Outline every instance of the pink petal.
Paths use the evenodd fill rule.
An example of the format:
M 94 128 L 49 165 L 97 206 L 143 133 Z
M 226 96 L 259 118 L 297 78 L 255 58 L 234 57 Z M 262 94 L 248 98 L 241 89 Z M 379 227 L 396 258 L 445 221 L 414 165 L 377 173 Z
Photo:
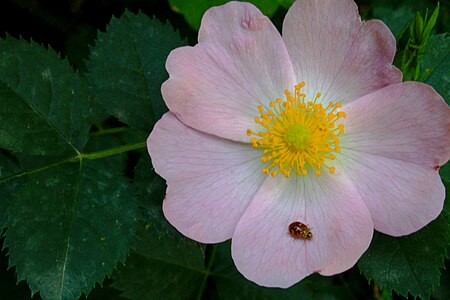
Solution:
M 342 170 L 354 183 L 370 211 L 374 220 L 375 228 L 384 233 L 395 236 L 407 235 L 420 229 L 437 217 L 442 210 L 445 197 L 445 190 L 438 173 L 438 168 L 450 158 L 450 110 L 440 95 L 430 86 L 415 82 L 406 82 L 384 88 L 347 105 L 343 109 L 347 114 L 345 125 L 345 133 L 341 140 L 343 160 L 341 164 Z
M 342 108 L 348 114 L 345 123 L 345 133 L 341 140 L 341 147 L 403 161 L 410 162 L 432 168 L 445 164 L 450 156 L 450 109 L 439 94 L 430 86 L 416 82 L 407 82 L 399 84 L 392 85 L 368 95 Z
M 396 51 L 396 41 L 389 29 L 380 21 L 361 22 L 356 4 L 351 0 L 334 1 L 324 0 L 312 0 L 310 1 L 296 1 L 289 10 L 285 18 L 283 26 L 283 37 L 289 52 L 294 68 L 297 79 L 307 82 L 305 91 L 311 96 L 320 91 L 325 101 L 336 101 L 349 102 L 374 91 L 387 85 L 400 82 L 402 77 L 401 71 L 391 65 Z
M 274 178 L 268 177 L 237 225 L 232 241 L 232 255 L 237 268 L 244 276 L 260 285 L 271 287 L 289 287 L 310 274 L 316 272 L 326 275 L 330 275 L 342 272 L 352 267 L 368 247 L 372 238 L 373 228 L 371 217 L 359 194 L 345 176 L 340 176 L 327 174 L 317 178 L 311 176 L 286 178 L 278 177 Z M 313 235 L 312 240 L 294 239 L 288 232 L 288 226 L 295 221 L 299 221 L 309 226 Z
M 256 151 L 248 145 L 229 141 L 191 129 L 183 124 L 172 113 L 166 113 L 157 124 L 148 139 L 148 149 L 156 172 L 166 179 L 168 186 L 166 197 L 163 204 L 163 211 L 169 222 L 182 233 L 192 239 L 205 243 L 217 243 L 231 238 L 238 221 L 265 178 L 261 171 L 260 151 Z
M 231 2 L 226 5 L 209 9 L 203 17 L 199 35 L 199 44 L 194 47 L 186 47 L 175 49 L 170 53 L 166 65 L 171 78 L 162 85 L 162 94 L 170 110 L 178 116 L 182 122 L 198 130 L 236 141 L 249 141 L 245 131 L 250 128 L 259 131 L 253 119 L 259 114 L 257 108 L 259 104 L 266 105 L 272 100 L 282 96 L 285 88 L 292 88 L 295 82 L 291 63 L 281 36 L 270 20 L 255 7 L 248 3 Z
M 413 163 L 383 157 L 367 153 L 348 150 L 343 150 L 344 162 L 338 167 L 353 183 L 361 195 L 372 216 L 375 229 L 388 235 L 397 236 L 407 235 L 420 229 L 437 217 L 442 212 L 445 196 L 445 190 L 438 172 L 431 167 L 423 166 Z

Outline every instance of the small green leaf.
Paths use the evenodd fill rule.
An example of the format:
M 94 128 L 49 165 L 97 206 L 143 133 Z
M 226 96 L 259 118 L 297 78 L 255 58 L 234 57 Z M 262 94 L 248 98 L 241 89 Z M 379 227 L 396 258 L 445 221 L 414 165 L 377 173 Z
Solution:
M 190 26 L 196 30 L 200 29 L 200 25 L 202 17 L 207 10 L 212 7 L 222 5 L 230 1 L 225 0 L 192 0 L 188 1 L 182 0 L 169 0 L 169 4 L 174 11 L 182 14 L 185 18 L 187 22 Z M 264 15 L 271 16 L 274 14 L 280 5 L 282 0 L 274 1 L 276 0 L 249 0 L 244 2 L 249 2 L 253 4 L 259 8 Z M 289 0 L 285 0 L 284 2 L 289 2 Z
M 136 246 L 136 252 L 127 259 L 123 267 L 119 267 L 112 277 L 116 280 L 112 286 L 123 291 L 123 296 L 133 299 L 141 300 L 150 299 L 185 299 L 197 292 L 204 277 L 204 248 L 199 244 L 184 237 L 168 224 L 162 213 L 162 202 L 166 188 L 165 183 L 152 169 L 149 157 L 146 153 L 138 164 L 136 169 L 135 184 L 139 192 L 142 207 L 146 218 L 138 235 L 139 239 Z
M 406 298 L 409 292 L 413 297 L 429 298 L 431 294 L 439 283 L 440 273 L 440 268 L 444 268 L 444 260 L 447 256 L 447 250 L 450 243 L 450 206 L 447 202 L 440 216 L 434 221 L 421 230 L 408 236 L 397 238 L 391 237 L 380 233 L 376 233 L 369 248 L 360 260 L 358 264 L 359 268 L 368 280 L 373 280 L 379 284 L 381 288 L 389 291 L 393 290 Z M 449 198 L 450 186 L 446 185 L 448 199 Z
M 82 148 L 86 142 L 90 126 L 89 119 L 91 99 L 88 88 L 79 75 L 72 70 L 67 62 L 60 59 L 53 50 L 41 47 L 36 44 L 14 39 L 9 37 L 5 40 L 0 40 L 0 132 L 0 147 L 15 152 L 36 155 L 75 154 L 77 149 Z
M 434 87 L 443 97 L 450 106 L 450 38 L 445 34 L 441 34 L 439 35 L 434 35 L 430 37 L 424 51 L 424 54 L 422 60 L 422 74 L 420 79 Z
M 429 20 L 426 20 L 426 24 L 422 34 L 422 45 L 425 45 L 427 42 L 432 30 L 434 27 L 436 23 L 439 13 L 440 6 L 439 1 L 432 15 Z
M 415 40 L 417 41 L 421 41 L 422 39 L 422 34 L 424 23 L 423 19 L 419 12 L 418 11 L 414 20 L 414 26 Z
M 138 211 L 134 190 L 126 179 L 113 171 L 105 169 L 104 165 L 94 161 L 79 161 L 75 163 L 64 163 L 36 172 L 28 173 L 23 183 L 16 190 L 8 210 L 7 230 L 4 248 L 9 248 L 8 253 L 11 266 L 16 266 L 18 279 L 27 281 L 33 293 L 40 292 L 42 299 L 77 299 L 83 293 L 87 294 L 97 282 L 101 282 L 106 274 L 110 274 L 118 261 L 123 261 L 128 253 L 136 228 Z
M 157 19 L 151 19 L 141 13 L 135 15 L 130 12 L 126 11 L 120 19 L 113 18 L 105 33 L 99 32 L 96 44 L 91 50 L 90 59 L 87 63 L 88 77 L 97 96 L 96 100 L 112 115 L 131 126 L 148 131 L 152 128 L 154 123 L 167 109 L 162 99 L 160 89 L 161 85 L 168 77 L 165 67 L 166 58 L 171 50 L 184 44 L 180 39 L 179 34 L 168 24 L 163 24 Z

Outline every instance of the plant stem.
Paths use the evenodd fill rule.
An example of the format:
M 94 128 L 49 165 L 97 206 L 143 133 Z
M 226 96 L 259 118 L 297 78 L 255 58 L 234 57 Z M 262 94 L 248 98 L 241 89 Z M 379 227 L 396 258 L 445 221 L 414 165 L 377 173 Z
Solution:
M 91 153 L 81 153 L 80 156 L 81 159 L 86 159 L 93 160 L 120 154 L 126 152 L 134 150 L 141 149 L 146 147 L 146 142 L 144 141 L 139 143 L 120 146 L 113 148 L 101 151 L 99 151 Z
M 213 245 L 213 248 L 210 259 L 209 260 L 206 271 L 205 270 L 205 275 L 202 282 L 200 289 L 200 293 L 198 295 L 197 300 L 201 300 L 204 291 L 206 286 L 208 277 L 210 276 L 212 267 L 214 262 L 217 250 L 217 246 Z
M 91 136 L 97 136 L 109 134 L 113 134 L 122 132 L 126 131 L 129 127 L 116 127 L 118 128 L 101 129 L 97 131 L 93 132 L 90 133 Z
M 20 173 L 14 174 L 0 179 L 0 183 L 23 176 L 39 172 L 67 163 L 74 163 L 84 159 L 94 160 L 111 156 L 116 155 L 130 151 L 141 149 L 146 147 L 146 142 L 144 141 L 139 143 L 125 145 L 101 151 L 94 152 L 90 153 L 79 153 L 78 155 L 70 157 L 66 159 L 44 166 L 38 168 L 32 169 L 27 170 Z

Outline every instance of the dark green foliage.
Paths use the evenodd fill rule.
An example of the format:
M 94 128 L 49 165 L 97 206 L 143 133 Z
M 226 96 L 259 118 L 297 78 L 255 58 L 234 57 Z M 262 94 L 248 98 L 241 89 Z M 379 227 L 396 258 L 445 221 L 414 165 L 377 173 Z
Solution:
M 91 104 L 91 100 L 87 85 L 69 65 L 66 61 L 61 60 L 54 51 L 45 49 L 34 43 L 29 43 L 11 38 L 0 40 L 0 98 L 0 128 L 2 135 L 0 142 L 0 147 L 19 153 L 25 153 L 35 155 L 76 154 L 76 149 L 81 149 L 87 141 L 90 124 L 88 118 Z
M 164 196 L 166 187 L 164 181 L 152 171 L 150 159 L 146 156 L 140 160 L 136 170 L 135 184 L 139 191 L 141 204 L 145 214 L 145 219 L 138 234 L 138 240 L 135 251 L 127 260 L 124 266 L 119 268 L 114 275 L 115 282 L 113 286 L 124 291 L 123 295 L 131 299 L 183 299 L 197 292 L 204 276 L 204 247 L 184 237 L 168 224 L 163 215 L 161 208 L 161 203 Z
M 6 221 L 7 215 L 7 209 L 9 205 L 11 194 L 14 191 L 17 184 L 16 182 L 9 183 L 0 181 L 0 238 L 3 231 L 4 225 Z M 0 151 L 0 178 L 5 178 L 10 176 L 17 172 L 19 172 L 20 168 L 17 162 L 13 157 L 6 152 Z
M 171 50 L 184 44 L 180 39 L 178 35 L 169 24 L 163 24 L 156 19 L 151 19 L 141 13 L 134 15 L 128 11 L 119 19 L 113 18 L 105 33 L 98 33 L 96 44 L 91 50 L 90 59 L 87 64 L 89 72 L 88 76 L 97 95 L 98 102 L 111 114 L 130 126 L 145 130 L 150 130 L 156 120 L 160 118 L 167 109 L 162 99 L 159 86 L 167 79 L 167 73 L 164 67 L 166 58 Z
M 439 283 L 440 269 L 444 267 L 444 260 L 448 255 L 447 251 L 450 244 L 450 206 L 447 202 L 443 211 L 439 217 L 434 221 L 421 230 L 408 236 L 397 238 L 384 235 L 380 233 L 376 233 L 373 239 L 370 247 L 360 260 L 358 265 L 364 275 L 370 280 L 375 280 L 383 289 L 395 291 L 401 295 L 407 297 L 409 293 L 415 297 L 429 298 L 431 293 L 435 290 Z M 448 200 L 450 186 L 446 184 Z
M 86 82 L 64 61 L 55 53 L 33 43 L 8 38 L 0 42 L 0 66 L 0 146 L 16 154 L 18 161 L 6 152 L 1 152 L 0 186 L 2 210 L 0 216 L 1 228 L 6 227 L 4 248 L 8 251 L 10 268 L 14 266 L 19 280 L 26 280 L 33 293 L 39 292 L 44 299 L 76 299 L 83 293 L 87 294 L 97 282 L 102 282 L 105 276 L 111 273 L 118 261 L 124 261 L 134 239 L 139 211 L 134 190 L 126 178 L 97 159 L 103 155 L 81 154 L 88 139 L 90 120 L 91 94 Z
M 424 51 L 422 62 L 422 74 L 420 79 L 434 87 L 444 98 L 449 105 L 450 103 L 450 38 L 445 34 L 431 36 Z
M 174 11 L 179 13 L 183 15 L 187 22 L 190 26 L 197 30 L 199 29 L 202 17 L 205 12 L 210 8 L 214 6 L 222 5 L 230 1 L 225 0 L 192 0 L 188 1 L 182 0 L 169 0 L 171 7 Z M 264 14 L 268 16 L 272 16 L 281 4 L 285 7 L 289 7 L 293 1 L 289 0 L 250 0 L 244 2 L 249 2 L 257 6 Z
M 14 194 L 9 208 L 5 246 L 9 248 L 10 266 L 15 266 L 20 280 L 26 280 L 34 293 L 39 291 L 43 299 L 77 299 L 81 293 L 88 293 L 95 282 L 101 282 L 106 274 L 111 273 L 118 260 L 125 260 L 135 230 L 136 218 L 136 208 L 134 190 L 127 180 L 114 172 L 107 169 L 97 162 L 80 161 L 63 164 L 34 173 L 30 173 Z
M 427 10 L 424 17 L 418 12 L 417 13 L 413 21 L 409 22 L 397 36 L 397 47 L 398 51 L 395 58 L 394 64 L 402 70 L 404 81 L 413 80 L 419 80 L 420 78 L 422 56 L 432 31 L 436 23 L 440 8 L 439 2 L 430 17 Z
M 408 21 L 414 17 L 414 11 L 409 7 L 405 6 L 401 6 L 394 10 L 390 8 L 381 6 L 379 7 L 374 7 L 373 12 L 373 17 L 381 20 L 388 26 L 394 35 L 394 36 L 398 36 L 405 27 Z

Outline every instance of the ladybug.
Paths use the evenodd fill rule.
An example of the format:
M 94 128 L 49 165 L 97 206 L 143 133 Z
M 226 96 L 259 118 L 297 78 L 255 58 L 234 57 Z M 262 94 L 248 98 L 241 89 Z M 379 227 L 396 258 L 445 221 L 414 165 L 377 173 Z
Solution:
M 298 239 L 300 238 L 308 240 L 311 240 L 313 236 L 311 232 L 309 227 L 305 224 L 298 221 L 291 223 L 288 228 L 288 230 L 290 234 L 294 239 Z

